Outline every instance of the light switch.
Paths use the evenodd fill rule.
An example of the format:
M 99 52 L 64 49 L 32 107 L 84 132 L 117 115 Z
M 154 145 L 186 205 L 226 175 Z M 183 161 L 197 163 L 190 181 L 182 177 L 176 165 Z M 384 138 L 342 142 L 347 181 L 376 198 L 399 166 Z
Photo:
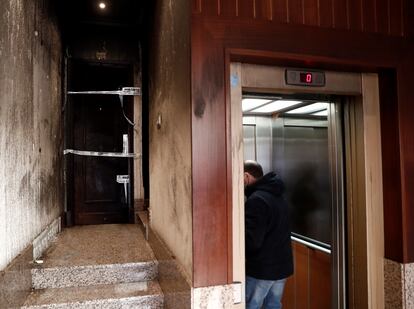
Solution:
M 160 113 L 159 113 L 157 118 L 157 122 L 156 123 L 157 129 L 161 129 L 162 121 L 162 117 Z

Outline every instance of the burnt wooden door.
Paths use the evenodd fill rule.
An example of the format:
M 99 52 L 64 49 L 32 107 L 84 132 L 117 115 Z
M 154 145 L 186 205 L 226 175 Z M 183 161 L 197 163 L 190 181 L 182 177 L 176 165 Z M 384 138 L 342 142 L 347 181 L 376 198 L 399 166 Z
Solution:
M 116 182 L 117 175 L 128 175 L 131 168 L 131 159 L 123 158 L 97 157 L 87 156 L 73 156 L 73 178 L 74 184 L 73 195 L 75 224 L 81 225 L 86 224 L 119 223 L 124 223 L 128 221 L 129 208 L 123 185 Z M 70 99 L 73 107 L 73 148 L 79 150 L 105 152 L 123 152 L 123 134 L 128 134 L 131 145 L 131 127 L 124 118 L 118 96 L 110 95 L 72 95 Z M 129 68 L 84 64 L 76 64 L 73 73 L 72 85 L 75 91 L 96 90 L 116 90 L 123 86 L 130 86 L 131 74 Z M 130 117 L 132 104 L 131 99 L 125 98 L 125 111 Z

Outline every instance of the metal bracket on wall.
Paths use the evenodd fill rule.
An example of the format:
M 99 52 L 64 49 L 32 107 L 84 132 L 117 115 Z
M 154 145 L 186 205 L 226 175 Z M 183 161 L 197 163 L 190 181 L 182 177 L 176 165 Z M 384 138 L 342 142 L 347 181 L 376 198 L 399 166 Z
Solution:
M 134 127 L 135 123 L 129 119 L 125 113 L 124 108 L 124 99 L 123 101 L 124 96 L 141 96 L 141 89 L 138 87 L 123 87 L 122 90 L 108 91 L 68 91 L 68 94 L 75 95 L 118 95 L 120 100 L 123 115 L 126 120 L 130 125 Z
M 63 153 L 65 154 L 63 155 L 72 154 L 82 156 L 103 157 L 124 158 L 140 158 L 141 154 L 130 153 L 110 152 L 105 152 L 85 151 L 69 149 L 65 149 Z
M 140 96 L 141 94 L 141 89 L 138 87 L 123 87 L 122 90 L 106 91 L 68 91 L 68 94 L 75 95 L 110 95 L 129 96 Z

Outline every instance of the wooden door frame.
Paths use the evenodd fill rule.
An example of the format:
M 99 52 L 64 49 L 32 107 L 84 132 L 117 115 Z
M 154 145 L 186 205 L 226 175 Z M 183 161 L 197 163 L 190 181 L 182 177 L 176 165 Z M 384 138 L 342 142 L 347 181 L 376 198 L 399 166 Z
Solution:
M 359 195 L 348 195 L 352 205 L 361 205 L 358 199 L 364 198 L 364 207 L 354 207 L 359 211 L 346 214 L 349 216 L 365 214 L 365 219 L 348 220 L 354 225 L 347 228 L 356 231 L 364 231 L 366 232 L 353 235 L 367 246 L 352 247 L 353 257 L 352 263 L 360 261 L 361 257 L 365 257 L 366 273 L 354 273 L 348 276 L 352 281 L 349 288 L 362 292 L 352 294 L 349 308 L 358 308 L 358 304 L 366 303 L 368 308 L 384 308 L 384 272 L 383 268 L 384 252 L 384 240 L 382 171 L 378 76 L 374 73 L 357 73 L 361 78 L 361 88 L 358 94 L 347 91 L 340 93 L 340 88 L 336 94 L 347 94 L 361 97 L 361 108 L 356 115 L 362 119 L 363 125 L 356 131 L 359 135 L 358 139 L 364 143 L 358 149 L 363 158 L 363 175 L 357 178 L 357 174 L 347 178 L 348 186 L 352 185 L 358 188 Z M 286 86 L 282 87 L 273 80 L 268 80 L 264 84 L 257 79 L 253 78 L 253 82 L 250 86 L 243 77 L 243 73 L 249 67 L 249 76 L 252 76 L 252 66 L 255 71 L 254 76 L 260 76 L 262 69 L 270 67 L 230 62 L 230 52 L 227 58 L 228 62 L 227 75 L 227 128 L 229 160 L 227 165 L 231 176 L 231 189 L 232 208 L 230 218 L 229 231 L 232 241 L 232 273 L 233 281 L 245 282 L 244 258 L 244 207 L 243 192 L 244 188 L 242 176 L 243 172 L 243 144 L 241 100 L 244 89 L 260 88 L 267 92 L 277 90 L 286 91 Z M 365 276 L 364 280 L 360 283 L 357 276 Z M 283 58 L 275 61 L 279 66 L 283 62 Z M 324 68 L 330 67 L 325 58 Z M 347 157 L 347 168 L 352 161 Z M 285 63 L 291 64 L 288 58 Z M 331 67 L 338 68 L 336 63 Z M 354 246 L 353 241 L 349 245 Z M 307 67 L 304 63 L 302 67 Z

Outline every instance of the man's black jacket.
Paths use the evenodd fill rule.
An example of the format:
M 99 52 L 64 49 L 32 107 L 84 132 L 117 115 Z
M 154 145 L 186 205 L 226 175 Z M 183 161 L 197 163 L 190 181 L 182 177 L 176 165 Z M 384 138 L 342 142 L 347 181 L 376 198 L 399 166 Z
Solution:
M 282 181 L 275 173 L 272 172 L 267 174 L 251 185 L 246 187 L 245 192 L 247 199 L 245 205 L 246 257 L 246 275 L 257 279 L 270 280 L 278 280 L 286 278 L 293 274 L 293 261 L 291 245 L 291 236 L 288 209 L 287 205 L 283 196 L 284 189 L 284 185 Z

